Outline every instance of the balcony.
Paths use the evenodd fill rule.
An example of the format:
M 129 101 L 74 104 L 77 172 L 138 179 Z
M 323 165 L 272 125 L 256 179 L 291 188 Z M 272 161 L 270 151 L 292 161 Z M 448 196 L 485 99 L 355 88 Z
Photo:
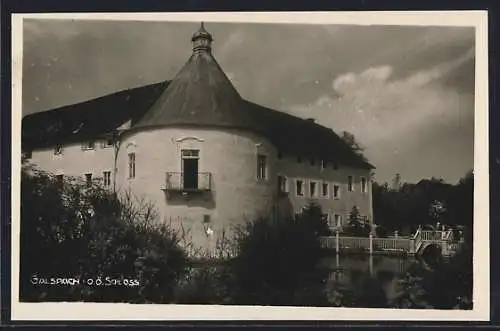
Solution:
M 199 193 L 211 191 L 211 173 L 206 172 L 191 174 L 180 172 L 167 172 L 166 175 L 165 187 L 163 190 L 168 192 L 175 193 L 187 194 L 192 193 Z

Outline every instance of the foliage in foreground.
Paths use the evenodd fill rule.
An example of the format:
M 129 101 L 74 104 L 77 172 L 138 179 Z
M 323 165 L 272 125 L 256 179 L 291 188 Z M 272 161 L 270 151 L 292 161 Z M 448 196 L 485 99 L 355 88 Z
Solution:
M 329 305 L 325 287 L 328 271 L 316 268 L 324 254 L 319 237 L 328 233 L 328 227 L 319 207 L 312 204 L 301 213 L 292 218 L 260 219 L 253 222 L 248 222 L 238 228 L 232 242 L 233 247 L 237 252 L 236 256 L 217 265 L 200 266 L 192 271 L 191 282 L 185 282 L 181 297 L 187 302 L 257 305 Z
M 24 169 L 22 181 L 20 297 L 22 301 L 95 301 L 145 303 L 179 303 L 320 306 L 417 308 L 471 308 L 472 284 L 472 252 L 470 237 L 463 252 L 445 264 L 438 264 L 434 271 L 413 270 L 400 282 L 398 296 L 389 302 L 380 284 L 375 279 L 368 277 L 349 285 L 328 281 L 331 270 L 317 267 L 325 254 L 320 243 L 320 237 L 328 233 L 328 227 L 318 206 L 311 205 L 293 218 L 263 219 L 246 223 L 226 247 L 237 251 L 236 257 L 193 266 L 188 259 L 183 236 L 164 225 L 159 225 L 153 207 L 142 201 L 134 201 L 131 195 L 118 196 L 103 189 L 98 185 L 91 186 L 75 181 L 61 183 L 46 173 Z M 79 277 L 80 285 L 63 285 L 33 284 L 34 278 L 41 279 Z M 98 286 L 85 284 L 83 280 L 92 278 L 95 282 L 99 276 L 105 285 L 109 276 L 115 281 L 127 279 L 129 285 Z
M 247 223 L 238 233 L 236 240 L 238 254 L 231 264 L 231 272 L 233 279 L 234 299 L 242 304 L 302 305 L 317 305 L 326 304 L 323 287 L 328 275 L 317 268 L 324 253 L 320 240 L 321 236 L 328 233 L 328 226 L 318 205 L 310 204 L 302 213 L 290 218 L 279 218 L 274 220 L 260 219 L 255 222 Z
M 399 292 L 395 299 L 391 302 L 391 306 L 398 308 L 411 308 L 415 309 L 422 308 L 449 309 L 472 309 L 473 277 L 472 244 L 470 240 L 470 236 L 466 236 L 465 247 L 448 261 L 441 260 L 432 267 L 425 268 L 414 266 L 410 268 L 406 274 L 399 282 Z M 426 264 L 425 261 L 420 264 Z
M 22 301 L 60 300 L 71 301 L 103 301 L 112 302 L 123 301 L 140 303 L 147 302 L 170 302 L 178 281 L 186 271 L 187 257 L 181 246 L 181 237 L 166 225 L 159 225 L 152 206 L 140 201 L 134 201 L 130 195 L 118 196 L 105 190 L 98 185 L 89 185 L 73 180 L 60 182 L 51 175 L 32 169 L 25 168 L 22 175 L 21 201 L 20 276 L 20 297 Z

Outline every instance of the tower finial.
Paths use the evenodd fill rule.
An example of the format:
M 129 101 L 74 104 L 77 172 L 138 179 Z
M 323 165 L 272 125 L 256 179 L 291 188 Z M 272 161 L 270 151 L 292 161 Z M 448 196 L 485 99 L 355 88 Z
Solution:
M 203 51 L 208 52 L 212 51 L 211 50 L 211 43 L 213 40 L 211 34 L 206 31 L 204 26 L 204 22 L 202 21 L 200 25 L 200 28 L 194 33 L 192 38 L 193 46 L 193 52 L 198 53 Z

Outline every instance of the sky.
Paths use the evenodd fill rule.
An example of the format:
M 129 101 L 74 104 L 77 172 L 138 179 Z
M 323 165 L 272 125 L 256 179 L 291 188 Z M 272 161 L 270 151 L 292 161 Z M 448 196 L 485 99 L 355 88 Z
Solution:
M 438 177 L 455 184 L 468 170 L 473 169 L 474 112 L 475 31 L 473 27 L 378 26 L 344 25 L 237 23 L 206 23 L 205 27 L 214 37 L 213 52 L 216 59 L 241 95 L 251 101 L 304 118 L 311 118 L 339 133 L 345 130 L 353 133 L 364 148 L 364 154 L 375 167 L 375 180 L 379 182 L 389 181 L 399 172 L 402 182 L 416 182 L 424 178 Z M 174 78 L 191 53 L 191 37 L 200 23 L 111 21 L 41 20 L 24 20 L 23 46 L 23 115 L 83 101 L 118 91 Z

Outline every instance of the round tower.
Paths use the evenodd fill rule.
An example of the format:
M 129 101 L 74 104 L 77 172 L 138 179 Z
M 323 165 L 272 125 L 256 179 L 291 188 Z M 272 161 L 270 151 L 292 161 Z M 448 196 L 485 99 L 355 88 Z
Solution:
M 130 189 L 133 194 L 154 203 L 161 220 L 170 223 L 176 228 L 185 231 L 195 246 L 212 250 L 223 234 L 230 235 L 234 227 L 261 216 L 269 216 L 276 200 L 277 190 L 275 162 L 277 153 L 276 149 L 261 130 L 259 120 L 239 95 L 211 53 L 212 36 L 202 26 L 192 37 L 193 51 L 189 59 L 148 112 L 123 134 L 117 158 L 117 186 L 123 190 Z

